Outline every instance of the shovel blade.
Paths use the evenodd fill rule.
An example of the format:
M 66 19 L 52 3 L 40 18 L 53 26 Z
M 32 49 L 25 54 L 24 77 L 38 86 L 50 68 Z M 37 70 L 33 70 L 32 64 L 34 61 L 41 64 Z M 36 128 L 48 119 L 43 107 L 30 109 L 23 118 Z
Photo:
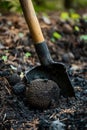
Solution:
M 61 92 L 61 94 L 65 97 L 75 97 L 74 87 L 73 89 L 73 87 L 70 79 L 67 72 L 66 71 L 65 65 L 64 65 L 61 63 L 55 62 L 49 65 L 45 66 L 42 65 L 38 66 L 37 66 L 31 69 L 26 73 L 25 78 L 26 78 L 28 83 L 29 83 L 34 80 L 37 79 L 43 79 L 52 80 L 57 83 L 60 88 Z

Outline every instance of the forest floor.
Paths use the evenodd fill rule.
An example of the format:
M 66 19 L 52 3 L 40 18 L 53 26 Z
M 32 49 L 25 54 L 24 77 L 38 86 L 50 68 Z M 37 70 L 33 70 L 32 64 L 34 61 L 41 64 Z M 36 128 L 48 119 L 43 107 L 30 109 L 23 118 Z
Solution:
M 62 20 L 58 12 L 48 13 L 49 18 L 40 14 L 38 16 L 43 33 L 53 59 L 56 61 L 62 62 L 65 64 L 75 91 L 76 98 L 71 98 L 67 99 L 61 96 L 59 100 L 59 104 L 54 108 L 49 108 L 45 110 L 41 110 L 33 109 L 26 105 L 25 100 L 26 99 L 25 95 L 19 95 L 13 91 L 14 86 L 18 83 L 22 82 L 25 71 L 36 65 L 39 65 L 39 61 L 34 48 L 32 39 L 25 21 L 23 16 L 16 14 L 0 14 L 0 70 L 0 130 L 49 130 L 51 125 L 54 121 L 59 119 L 60 123 L 65 124 L 65 130 L 87 130 L 87 15 L 86 10 L 79 10 L 78 13 L 81 17 L 77 20 L 71 20 L 73 19 L 66 20 Z M 83 17 L 86 17 L 86 21 Z M 73 16 L 76 17 L 76 15 Z

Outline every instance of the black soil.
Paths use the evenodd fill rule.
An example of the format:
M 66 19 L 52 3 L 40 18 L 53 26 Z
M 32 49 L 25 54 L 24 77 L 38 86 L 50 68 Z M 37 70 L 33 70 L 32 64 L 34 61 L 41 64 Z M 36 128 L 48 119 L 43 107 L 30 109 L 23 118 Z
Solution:
M 49 14 L 50 18 L 51 24 L 48 24 L 44 22 L 41 15 L 39 15 L 40 23 L 46 40 L 53 59 L 56 61 L 59 61 L 65 63 L 71 81 L 75 92 L 75 98 L 66 98 L 61 95 L 58 99 L 58 103 L 54 108 L 53 106 L 43 110 L 32 108 L 29 104 L 26 98 L 26 88 L 27 86 L 23 77 L 24 72 L 34 66 L 39 64 L 39 61 L 35 52 L 34 46 L 32 45 L 33 41 L 24 20 L 23 16 L 18 15 L 10 14 L 12 15 L 5 14 L 0 17 L 0 130 L 37 130 L 49 130 L 50 125 L 53 121 L 58 119 L 66 125 L 65 130 L 87 130 L 87 41 L 82 41 L 79 37 L 83 34 L 87 34 L 87 22 L 81 18 L 77 23 L 77 21 L 73 24 L 69 21 L 61 21 L 58 16 L 59 14 L 55 12 Z M 62 36 L 61 40 L 57 39 L 53 40 L 52 35 L 55 31 L 60 33 Z M 76 25 L 80 28 L 79 32 L 73 29 Z M 78 11 L 81 16 L 87 12 L 85 11 Z M 29 52 L 27 57 L 27 52 Z M 46 101 L 46 96 L 45 99 Z

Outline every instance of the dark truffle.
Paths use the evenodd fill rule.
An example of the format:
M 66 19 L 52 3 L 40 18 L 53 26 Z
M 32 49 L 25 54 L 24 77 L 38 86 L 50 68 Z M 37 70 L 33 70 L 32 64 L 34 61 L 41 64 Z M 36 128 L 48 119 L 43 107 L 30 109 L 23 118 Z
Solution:
M 51 104 L 53 102 L 54 104 L 54 102 L 58 103 L 59 96 L 60 92 L 60 88 L 58 86 L 54 81 L 50 80 L 37 79 L 33 81 L 29 84 L 28 85 L 27 89 L 26 90 L 26 97 L 30 107 L 42 109 L 44 109 L 48 108 Z

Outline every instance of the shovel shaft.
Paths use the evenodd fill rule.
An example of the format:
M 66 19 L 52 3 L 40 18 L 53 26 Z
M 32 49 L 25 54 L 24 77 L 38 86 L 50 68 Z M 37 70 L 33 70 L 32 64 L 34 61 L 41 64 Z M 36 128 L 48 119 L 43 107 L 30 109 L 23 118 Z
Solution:
M 31 34 L 35 44 L 35 48 L 39 58 L 41 64 L 44 65 L 48 65 L 52 63 L 53 61 L 50 54 L 49 50 L 46 43 L 45 42 L 41 29 L 36 15 L 33 5 L 31 0 L 19 0 L 21 4 L 24 15 L 29 28 Z
M 41 43 L 45 40 L 44 39 L 40 26 L 37 18 L 36 15 L 33 5 L 31 0 L 19 0 L 21 4 L 24 15 L 27 23 L 30 31 L 35 44 Z

